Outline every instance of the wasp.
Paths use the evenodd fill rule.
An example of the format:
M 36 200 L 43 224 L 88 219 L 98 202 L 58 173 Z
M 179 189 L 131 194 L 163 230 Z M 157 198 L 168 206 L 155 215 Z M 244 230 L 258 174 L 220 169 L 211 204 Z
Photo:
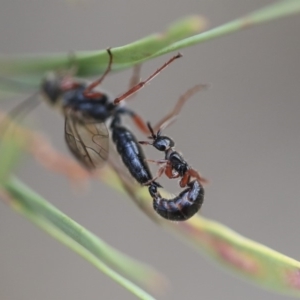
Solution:
M 199 172 L 192 168 L 180 153 L 175 150 L 175 142 L 169 137 L 165 135 L 162 135 L 162 130 L 170 124 L 178 114 L 180 109 L 190 96 L 207 85 L 198 85 L 189 90 L 182 96 L 180 98 L 174 110 L 160 122 L 161 125 L 156 134 L 150 123 L 146 123 L 151 134 L 150 138 L 152 142 L 146 141 L 141 141 L 138 143 L 145 145 L 151 145 L 159 151 L 164 152 L 165 156 L 163 160 L 146 160 L 149 162 L 153 162 L 159 165 L 161 165 L 156 176 L 151 181 L 146 183 L 149 187 L 149 192 L 153 200 L 153 206 L 157 213 L 163 217 L 170 220 L 183 221 L 188 219 L 194 215 L 201 208 L 204 198 L 204 190 L 202 184 L 207 183 L 207 179 L 201 176 Z M 179 195 L 172 199 L 166 199 L 161 196 L 157 189 L 156 185 L 150 183 L 162 176 L 164 173 L 169 178 L 180 178 L 179 186 L 182 188 L 188 187 L 179 194 Z M 196 180 L 191 181 L 192 177 Z
M 31 103 L 35 100 L 37 95 L 41 94 L 51 106 L 57 108 L 61 111 L 65 118 L 64 133 L 66 143 L 70 151 L 75 157 L 87 170 L 91 171 L 102 166 L 108 157 L 109 151 L 109 132 L 106 123 L 110 120 L 113 140 L 123 161 L 133 177 L 141 184 L 145 184 L 153 178 L 146 162 L 144 153 L 134 135 L 131 131 L 121 124 L 121 116 L 126 115 L 130 117 L 138 128 L 145 134 L 149 133 L 147 126 L 143 119 L 134 111 L 121 104 L 126 99 L 133 96 L 136 92 L 140 90 L 164 69 L 174 61 L 182 56 L 180 53 L 174 56 L 154 72 L 144 81 L 139 81 L 138 73 L 134 73 L 129 89 L 118 97 L 113 99 L 108 93 L 98 89 L 111 70 L 113 62 L 113 55 L 111 50 L 107 49 L 109 60 L 106 70 L 100 78 L 90 83 L 84 81 L 73 77 L 69 74 L 64 74 L 60 72 L 51 72 L 46 75 L 41 84 L 40 91 L 30 97 L 14 109 L 11 115 L 15 115 L 26 108 Z

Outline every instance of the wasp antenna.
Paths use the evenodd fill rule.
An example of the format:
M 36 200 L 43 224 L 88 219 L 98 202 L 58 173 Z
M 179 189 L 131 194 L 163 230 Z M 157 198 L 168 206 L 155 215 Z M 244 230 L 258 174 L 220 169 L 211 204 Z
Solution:
M 147 126 L 151 134 L 151 137 L 148 138 L 152 138 L 155 139 L 156 138 L 156 134 L 155 134 L 153 129 L 150 123 L 151 122 L 147 122 Z
M 153 144 L 147 141 L 138 141 L 139 144 L 146 145 L 153 145 Z M 150 138 L 152 138 L 151 136 Z
M 160 136 L 161 135 L 161 131 L 163 130 L 159 129 L 157 133 L 157 136 Z
M 165 129 L 171 125 L 177 120 L 177 116 L 175 116 L 171 117 L 168 121 L 167 119 L 160 127 L 159 131 L 161 134 L 161 131 Z

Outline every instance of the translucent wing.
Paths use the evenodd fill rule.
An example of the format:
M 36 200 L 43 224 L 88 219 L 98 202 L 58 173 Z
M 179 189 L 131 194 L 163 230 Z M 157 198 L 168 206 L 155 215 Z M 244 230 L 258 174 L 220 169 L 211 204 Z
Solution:
M 104 122 L 99 122 L 94 119 L 85 117 L 83 120 L 76 118 L 72 113 L 66 115 L 65 120 L 65 139 L 68 146 L 70 150 L 80 163 L 89 170 L 101 167 L 106 160 L 108 156 L 109 142 L 109 135 L 108 130 Z

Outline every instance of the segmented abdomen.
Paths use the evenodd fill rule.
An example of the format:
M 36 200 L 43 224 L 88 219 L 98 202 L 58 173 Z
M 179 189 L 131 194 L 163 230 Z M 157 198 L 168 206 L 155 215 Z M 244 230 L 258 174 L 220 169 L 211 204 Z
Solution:
M 189 187 L 182 191 L 179 195 L 172 199 L 168 199 L 162 198 L 160 194 L 157 192 L 157 188 L 153 186 L 149 186 L 149 192 L 153 199 L 153 207 L 156 212 L 161 216 L 166 219 L 176 221 L 184 221 L 190 218 L 199 211 L 201 207 L 204 200 L 204 190 L 202 186 L 197 180 L 189 183 Z

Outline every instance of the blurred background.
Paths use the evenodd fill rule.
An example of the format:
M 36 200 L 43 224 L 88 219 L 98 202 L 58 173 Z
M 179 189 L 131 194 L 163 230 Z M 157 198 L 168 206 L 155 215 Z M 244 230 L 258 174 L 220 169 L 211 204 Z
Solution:
M 165 131 L 176 141 L 177 147 L 191 164 L 212 182 L 206 189 L 206 196 L 202 211 L 203 215 L 226 225 L 243 235 L 299 260 L 300 256 L 299 226 L 300 201 L 298 191 L 300 178 L 299 139 L 300 121 L 300 59 L 299 16 L 292 16 L 183 50 L 184 57 L 176 62 L 143 89 L 129 105 L 142 114 L 146 120 L 156 121 L 171 108 L 181 94 L 196 83 L 211 83 L 211 88 L 194 96 L 185 107 L 178 121 Z M 220 25 L 273 2 L 268 0 L 228 0 L 212 1 L 206 0 L 164 1 L 152 0 L 68 1 L 2 0 L 0 7 L 0 53 L 64 52 L 80 50 L 94 50 L 126 44 L 151 33 L 163 30 L 168 24 L 186 15 L 198 13 L 207 16 L 211 28 Z M 223 271 L 192 249 L 153 223 L 126 198 L 101 183 L 93 181 L 89 191 L 77 195 L 71 190 L 68 180 L 59 175 L 48 172 L 28 157 L 17 172 L 20 178 L 62 211 L 118 249 L 155 267 L 168 277 L 171 284 L 167 294 L 158 295 L 158 299 L 281 299 L 285 297 L 267 292 L 238 279 Z M 91 265 L 22 218 L 0 202 L 0 300 L 68 299 L 134 299 L 132 295 L 98 271 Z M 63 138 L 63 118 L 42 104 L 29 117 L 60 151 L 68 153 Z M 127 88 L 131 70 L 111 75 L 103 86 L 117 96 Z M 172 55 L 168 55 L 143 64 L 142 74 L 143 79 Z M 164 179 L 163 183 L 176 193 L 180 190 L 175 181 L 171 183 Z M 19 102 L 1 101 L 1 109 L 8 109 Z M 147 149 L 148 157 L 159 158 L 159 154 Z

